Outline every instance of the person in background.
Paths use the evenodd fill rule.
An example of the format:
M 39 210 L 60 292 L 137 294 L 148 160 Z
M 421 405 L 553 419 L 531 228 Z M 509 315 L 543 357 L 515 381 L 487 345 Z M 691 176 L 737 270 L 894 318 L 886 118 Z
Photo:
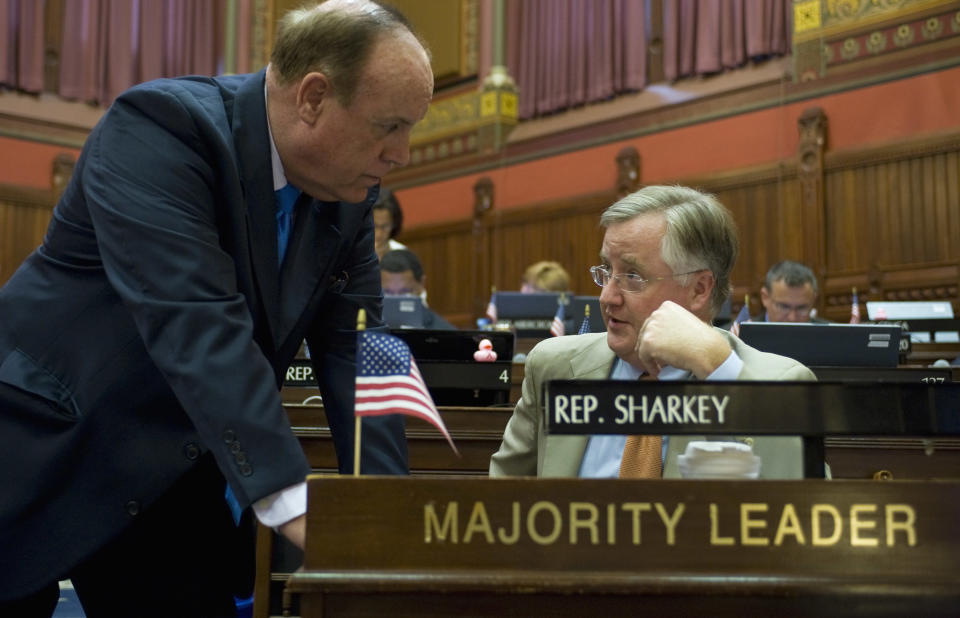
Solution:
M 121 93 L 89 136 L 73 176 L 54 211 L 42 243 L 0 291 L 0 616 L 50 616 L 58 598 L 57 580 L 70 578 L 87 616 L 235 617 L 235 598 L 252 590 L 256 519 L 304 547 L 307 475 L 311 469 L 282 404 L 279 386 L 303 339 L 307 338 L 342 473 L 352 472 L 357 313 L 365 308 L 370 328 L 381 329 L 380 286 L 371 209 L 382 176 L 409 162 L 410 130 L 426 113 L 434 91 L 430 56 L 402 14 L 370 1 L 333 0 L 287 14 L 281 21 L 269 65 L 257 74 L 154 80 Z M 362 426 L 361 472 L 404 475 L 408 470 L 403 418 L 395 414 Z
M 818 294 L 817 280 L 811 269 L 799 262 L 784 260 L 773 265 L 768 272 L 761 290 L 761 301 L 766 313 L 753 321 L 782 322 L 803 322 L 826 323 L 829 321 L 815 317 L 814 313 Z
M 375 246 L 377 255 L 380 259 L 388 250 L 407 249 L 406 245 L 394 240 L 402 229 L 403 215 L 399 202 L 393 192 L 388 189 L 381 188 L 380 194 L 373 206 L 373 213 L 375 237 Z
M 570 277 L 566 270 L 558 263 L 554 261 L 540 261 L 529 266 L 524 273 L 520 292 L 527 293 L 550 292 L 570 292 Z
M 550 338 L 538 343 L 527 356 L 521 397 L 505 430 L 502 444 L 490 461 L 489 476 L 594 477 L 618 477 L 627 444 L 627 435 L 567 436 L 545 434 L 542 396 L 544 384 L 553 379 L 635 380 L 643 376 L 664 380 L 815 380 L 813 372 L 792 359 L 758 351 L 723 329 L 711 326 L 711 320 L 730 294 L 730 274 L 738 253 L 737 233 L 731 214 L 712 196 L 684 187 L 648 186 L 614 203 L 602 214 L 600 222 L 605 231 L 600 254 L 601 264 L 590 269 L 596 284 L 602 288 L 599 300 L 608 332 Z M 800 437 L 738 437 L 761 457 L 760 478 L 803 478 L 802 441 Z M 655 447 L 657 471 L 665 477 L 679 477 L 678 455 L 684 453 L 687 443 L 704 437 L 688 436 L 651 437 L 666 442 Z
M 427 306 L 424 297 L 426 276 L 419 258 L 412 252 L 406 249 L 390 250 L 380 259 L 381 281 L 384 294 L 391 295 L 419 296 L 424 304 L 424 317 L 423 328 L 427 329 L 450 330 L 455 330 L 455 327 Z

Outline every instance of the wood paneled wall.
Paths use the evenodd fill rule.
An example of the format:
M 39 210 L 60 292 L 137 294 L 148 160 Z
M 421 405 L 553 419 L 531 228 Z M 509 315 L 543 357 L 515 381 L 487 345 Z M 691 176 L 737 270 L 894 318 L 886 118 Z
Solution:
M 750 169 L 733 170 L 696 178 L 680 178 L 673 181 L 714 193 L 733 213 L 740 231 L 741 253 L 733 274 L 735 312 L 749 293 L 752 313 L 760 313 L 759 290 L 768 267 L 780 259 L 793 259 L 808 264 L 820 278 L 819 315 L 836 321 L 848 321 L 853 287 L 857 287 L 861 305 L 868 300 L 950 300 L 960 314 L 960 131 L 840 152 L 826 150 L 826 126 L 823 122 L 808 141 L 820 153 L 802 149 L 794 159 Z M 615 190 L 542 203 L 498 213 L 495 206 L 496 186 L 492 188 L 493 208 L 478 208 L 475 220 L 406 230 L 403 240 L 425 260 L 431 306 L 460 326 L 469 326 L 483 313 L 492 285 L 505 290 L 518 290 L 524 268 L 541 258 L 558 260 L 571 272 L 573 292 L 592 295 L 598 291 L 589 278 L 586 268 L 596 263 L 602 235 L 597 225 L 599 214 L 618 197 Z
M 50 220 L 52 210 L 57 198 L 57 193 L 53 190 L 42 190 L 4 185 L 0 185 L 0 285 L 6 282 L 21 263 L 41 242 Z
M 807 143 L 821 153 L 801 150 L 794 159 L 749 169 L 742 169 L 674 181 L 714 193 L 733 213 L 740 231 L 741 253 L 733 274 L 735 312 L 749 293 L 752 313 L 760 313 L 759 290 L 769 265 L 783 258 L 808 263 L 821 279 L 820 315 L 840 322 L 849 319 L 853 286 L 859 290 L 859 300 L 950 300 L 960 315 L 960 131 L 927 136 L 866 148 L 833 152 L 823 146 L 828 143 L 824 122 Z M 460 327 L 470 327 L 482 315 L 493 285 L 504 290 L 519 290 L 522 273 L 529 264 L 542 259 L 556 259 L 570 271 L 575 294 L 597 294 L 586 269 L 596 263 L 603 232 L 598 227 L 599 214 L 625 190 L 622 182 L 606 191 L 502 211 L 496 209 L 496 186 L 480 181 L 477 188 L 476 214 L 472 219 L 409 229 L 401 238 L 424 262 L 431 306 Z M 0 185 L 0 283 L 4 283 L 27 255 L 41 242 L 61 185 L 47 191 Z M 612 161 L 611 165 L 621 169 L 624 162 Z
M 926 137 L 867 150 L 826 154 L 825 193 L 827 202 L 825 310 L 828 315 L 849 314 L 850 287 L 857 286 L 871 300 L 951 300 L 957 313 L 957 287 L 960 276 L 960 136 L 960 132 Z

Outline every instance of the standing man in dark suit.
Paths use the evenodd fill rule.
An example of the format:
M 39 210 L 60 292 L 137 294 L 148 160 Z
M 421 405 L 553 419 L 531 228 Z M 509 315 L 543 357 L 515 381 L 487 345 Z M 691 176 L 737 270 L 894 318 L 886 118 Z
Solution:
M 279 390 L 284 372 L 305 337 L 310 347 L 343 473 L 352 469 L 356 311 L 364 307 L 374 328 L 380 326 L 381 291 L 370 208 L 383 175 L 408 162 L 410 128 L 426 114 L 434 84 L 428 54 L 403 17 L 372 2 L 331 1 L 284 17 L 269 66 L 255 75 L 157 80 L 135 87 L 117 99 L 90 135 L 42 243 L 0 292 L 0 615 L 49 616 L 60 579 L 70 577 L 88 616 L 229 616 L 235 613 L 233 596 L 248 590 L 253 541 L 250 511 L 302 547 L 305 534 L 305 477 L 310 468 L 282 408 Z M 406 473 L 406 449 L 402 418 L 365 423 L 361 468 L 368 473 Z
M 814 312 L 818 294 L 817 278 L 809 267 L 795 261 L 785 260 L 773 265 L 767 273 L 761 292 L 761 300 L 766 313 L 756 321 L 779 322 L 804 322 L 825 323 L 828 321 L 815 317 Z

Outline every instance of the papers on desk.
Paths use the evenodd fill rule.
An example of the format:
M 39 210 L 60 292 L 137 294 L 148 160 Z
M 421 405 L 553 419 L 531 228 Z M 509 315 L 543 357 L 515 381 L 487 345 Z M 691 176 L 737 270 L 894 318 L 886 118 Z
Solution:
M 687 444 L 685 453 L 678 456 L 679 469 L 683 478 L 713 479 L 735 479 L 740 478 L 753 479 L 758 478 L 762 458 L 753 454 L 750 445 L 734 442 L 704 441 L 693 441 Z

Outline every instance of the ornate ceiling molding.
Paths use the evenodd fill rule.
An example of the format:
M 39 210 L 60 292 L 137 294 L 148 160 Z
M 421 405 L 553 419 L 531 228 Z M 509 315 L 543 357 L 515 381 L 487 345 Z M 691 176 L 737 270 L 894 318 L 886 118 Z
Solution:
M 822 78 L 844 65 L 939 42 L 960 35 L 960 11 L 955 0 L 794 0 L 794 28 L 793 37 L 794 79 L 802 82 Z

